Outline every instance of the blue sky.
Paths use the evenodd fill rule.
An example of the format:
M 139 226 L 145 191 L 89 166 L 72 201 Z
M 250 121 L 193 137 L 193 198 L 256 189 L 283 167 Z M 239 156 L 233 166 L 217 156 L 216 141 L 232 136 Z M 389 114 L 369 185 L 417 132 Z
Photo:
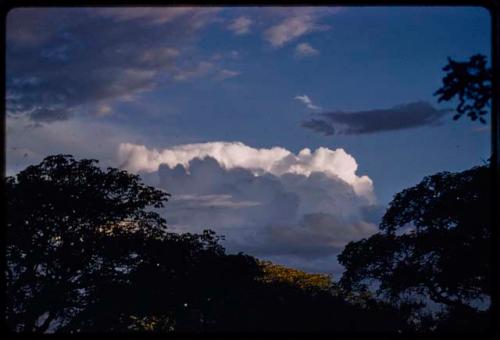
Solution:
M 490 15 L 480 7 L 368 7 L 318 8 L 297 7 L 275 8 L 181 8 L 16 9 L 8 14 L 7 29 L 7 173 L 11 174 L 47 155 L 62 152 L 81 157 L 99 158 L 102 162 L 140 172 L 151 184 L 160 185 L 168 178 L 165 189 L 178 188 L 180 201 L 173 201 L 170 214 L 174 229 L 198 231 L 200 221 L 208 221 L 217 231 L 229 234 L 229 249 L 251 251 L 273 260 L 311 270 L 339 271 L 335 265 L 329 265 L 343 242 L 373 234 L 378 220 L 365 217 L 367 211 L 382 211 L 395 193 L 418 182 L 425 176 L 441 171 L 460 171 L 482 163 L 490 154 L 490 126 L 462 119 L 454 122 L 448 109 L 455 103 L 438 103 L 433 94 L 440 86 L 447 57 L 464 61 L 477 52 L 490 56 Z M 168 181 L 199 181 L 187 169 L 202 155 L 212 157 L 217 163 L 198 164 L 203 177 L 221 180 L 220 173 L 235 180 L 201 191 L 193 187 L 190 191 Z M 325 114 L 353 114 L 361 126 L 335 126 L 334 132 L 327 135 L 304 124 Z M 326 175 L 332 188 L 327 199 L 308 196 L 318 184 L 311 179 L 311 171 Z M 249 193 L 241 185 L 237 167 L 262 179 Z M 220 214 L 201 213 L 199 219 L 188 214 L 185 221 L 179 221 L 187 207 L 208 207 L 220 209 Z M 293 155 L 277 163 L 278 152 L 259 156 L 253 151 L 278 147 Z M 307 198 L 322 206 L 331 198 L 343 211 L 305 207 Z M 343 153 L 298 157 L 304 147 L 314 152 L 320 147 Z M 288 220 L 268 211 L 280 211 L 277 202 L 285 202 L 283 213 L 296 208 L 296 220 Z M 296 196 L 280 200 L 262 201 L 258 191 Z M 260 237 L 260 233 L 288 235 L 290 243 L 277 244 L 272 237 Z M 297 250 L 292 241 L 310 239 L 311 245 Z M 190 158 L 179 161 L 182 147 L 190 144 Z M 368 189 L 357 182 L 364 175 L 372 181 Z M 291 173 L 302 175 L 300 185 L 286 177 Z M 339 168 L 329 169 L 329 157 L 338 158 Z M 180 164 L 187 170 L 174 176 L 170 171 Z M 291 233 L 298 228 L 312 227 L 310 234 Z M 264 230 L 248 219 L 257 213 Z M 327 233 L 330 244 L 317 243 Z M 330 229 L 326 226 L 338 223 L 341 229 Z M 168 165 L 162 178 L 162 162 Z M 399 119 L 388 122 L 386 114 Z M 313 249 L 326 249 L 318 255 Z M 355 159 L 356 170 L 349 157 Z

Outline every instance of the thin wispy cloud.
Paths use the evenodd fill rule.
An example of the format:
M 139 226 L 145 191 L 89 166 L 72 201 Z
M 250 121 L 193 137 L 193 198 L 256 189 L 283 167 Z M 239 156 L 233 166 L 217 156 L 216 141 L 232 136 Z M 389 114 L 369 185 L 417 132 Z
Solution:
M 328 8 L 312 7 L 298 7 L 296 8 L 270 8 L 269 12 L 282 19 L 277 23 L 267 28 L 264 32 L 264 37 L 273 47 L 278 48 L 282 47 L 294 40 L 313 32 L 329 30 L 331 26 L 321 23 L 321 20 L 328 15 L 332 15 L 338 12 L 340 8 L 336 8 L 332 7 Z
M 223 69 L 219 71 L 216 76 L 216 79 L 221 81 L 239 76 L 242 73 L 234 70 Z
M 301 16 L 288 18 L 276 25 L 271 27 L 265 31 L 265 39 L 274 47 L 281 47 L 291 41 L 311 32 L 321 30 L 327 29 L 327 26 L 318 26 L 313 17 L 309 15 Z
M 306 57 L 315 56 L 319 54 L 319 51 L 311 46 L 309 43 L 301 43 L 296 46 L 295 51 L 295 55 L 298 57 Z
M 246 34 L 250 32 L 250 28 L 253 22 L 252 20 L 244 16 L 240 16 L 232 21 L 228 28 L 232 32 L 237 35 L 241 35 Z
M 193 65 L 189 68 L 180 68 L 176 70 L 174 75 L 174 79 L 179 81 L 183 81 L 201 77 L 207 75 L 215 70 L 215 66 L 212 62 L 202 61 L 197 64 Z
M 120 7 L 114 8 L 99 8 L 92 10 L 93 14 L 110 18 L 117 22 L 140 20 L 151 25 L 161 25 L 182 19 L 184 22 L 189 21 L 191 28 L 196 29 L 201 28 L 207 24 L 216 20 L 216 14 L 221 11 L 221 8 L 213 7 Z
M 439 125 L 442 117 L 451 111 L 447 109 L 443 110 L 439 110 L 435 108 L 427 102 L 414 102 L 387 109 L 379 109 L 362 111 L 348 112 L 336 111 L 316 114 L 311 118 L 302 122 L 302 126 L 327 136 L 336 134 L 338 135 L 342 134 L 347 135 L 372 133 L 405 129 L 430 125 Z
M 303 103 L 308 109 L 309 109 L 317 111 L 317 110 L 321 110 L 321 107 L 315 105 L 309 97 L 309 96 L 305 95 L 298 95 L 293 98 Z

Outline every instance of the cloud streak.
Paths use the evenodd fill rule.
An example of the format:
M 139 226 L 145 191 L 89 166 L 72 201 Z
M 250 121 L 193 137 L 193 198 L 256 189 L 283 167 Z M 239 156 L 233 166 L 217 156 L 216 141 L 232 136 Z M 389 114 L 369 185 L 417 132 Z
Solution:
M 364 134 L 398 130 L 430 125 L 439 125 L 443 116 L 450 112 L 450 110 L 439 110 L 435 108 L 427 102 L 414 102 L 387 109 L 379 109 L 362 111 L 348 112 L 336 111 L 316 114 L 311 118 L 302 122 L 301 126 L 327 136 L 334 135 L 347 135 Z
M 321 107 L 317 106 L 318 105 L 313 104 L 312 100 L 308 96 L 304 94 L 305 95 L 298 95 L 293 98 L 303 103 L 308 109 L 315 110 L 321 110 Z

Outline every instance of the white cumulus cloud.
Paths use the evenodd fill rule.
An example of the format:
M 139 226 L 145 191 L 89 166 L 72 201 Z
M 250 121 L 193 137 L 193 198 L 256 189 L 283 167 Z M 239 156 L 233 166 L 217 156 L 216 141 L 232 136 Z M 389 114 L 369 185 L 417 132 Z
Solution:
M 362 239 L 376 232 L 376 222 L 369 214 L 374 206 L 373 184 L 369 177 L 357 175 L 357 161 L 342 149 L 332 150 L 322 147 L 314 151 L 305 148 L 297 154 L 280 147 L 257 149 L 238 142 L 214 142 L 180 145 L 161 150 L 149 149 L 142 145 L 132 144 L 120 144 L 118 156 L 124 167 L 131 171 L 138 172 L 148 184 L 161 187 L 173 195 L 162 212 L 166 218 L 171 230 L 181 232 L 199 232 L 207 227 L 227 237 L 223 245 L 231 252 L 242 251 L 255 256 L 306 270 L 339 273 L 341 269 L 335 257 L 349 241 Z
M 191 160 L 198 158 L 213 157 L 224 169 L 242 168 L 250 170 L 256 175 L 268 173 L 278 176 L 286 174 L 296 174 L 308 177 L 317 172 L 332 177 L 337 177 L 349 184 L 357 194 L 373 198 L 373 187 L 371 179 L 367 176 L 358 176 L 356 172 L 358 165 L 355 159 L 341 148 L 334 150 L 322 147 L 312 152 L 307 148 L 301 150 L 298 154 L 294 154 L 286 149 L 279 147 L 256 149 L 239 142 L 211 142 L 207 143 L 186 144 L 160 150 L 154 149 L 148 149 L 144 146 L 128 143 L 119 144 L 118 156 L 124 167 L 131 171 L 136 172 L 144 171 L 149 172 L 157 171 L 162 163 L 174 168 L 177 164 L 188 168 Z
M 142 144 L 120 143 L 117 156 L 123 167 L 133 172 L 138 172 L 149 185 L 155 185 L 173 194 L 163 211 L 171 230 L 181 232 L 197 232 L 209 228 L 226 237 L 224 245 L 230 253 L 242 251 L 255 256 L 306 270 L 338 273 L 342 270 L 335 257 L 349 241 L 362 239 L 376 232 L 376 221 L 368 214 L 376 206 L 371 178 L 357 174 L 358 165 L 355 159 L 341 148 L 334 150 L 322 147 L 312 151 L 306 148 L 296 154 L 282 147 L 264 148 L 254 148 L 239 142 L 211 142 L 179 145 L 160 150 L 148 148 Z

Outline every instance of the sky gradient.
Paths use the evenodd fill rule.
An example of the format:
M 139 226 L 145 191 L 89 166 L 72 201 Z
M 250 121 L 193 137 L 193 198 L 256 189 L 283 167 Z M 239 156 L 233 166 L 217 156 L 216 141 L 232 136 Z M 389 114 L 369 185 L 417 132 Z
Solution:
M 177 8 L 88 8 L 14 9 L 7 16 L 7 117 L 7 174 L 12 174 L 50 154 L 69 153 L 78 158 L 98 158 L 103 165 L 121 167 L 141 174 L 146 182 L 174 193 L 163 212 L 173 231 L 200 231 L 207 227 L 225 235 L 228 251 L 241 251 L 303 269 L 337 274 L 342 270 L 334 259 L 348 241 L 372 235 L 392 195 L 439 171 L 460 171 L 482 163 L 490 156 L 490 126 L 464 120 L 452 121 L 454 103 L 438 103 L 433 94 L 440 86 L 447 57 L 464 61 L 477 52 L 490 57 L 490 15 L 480 7 L 275 7 Z

